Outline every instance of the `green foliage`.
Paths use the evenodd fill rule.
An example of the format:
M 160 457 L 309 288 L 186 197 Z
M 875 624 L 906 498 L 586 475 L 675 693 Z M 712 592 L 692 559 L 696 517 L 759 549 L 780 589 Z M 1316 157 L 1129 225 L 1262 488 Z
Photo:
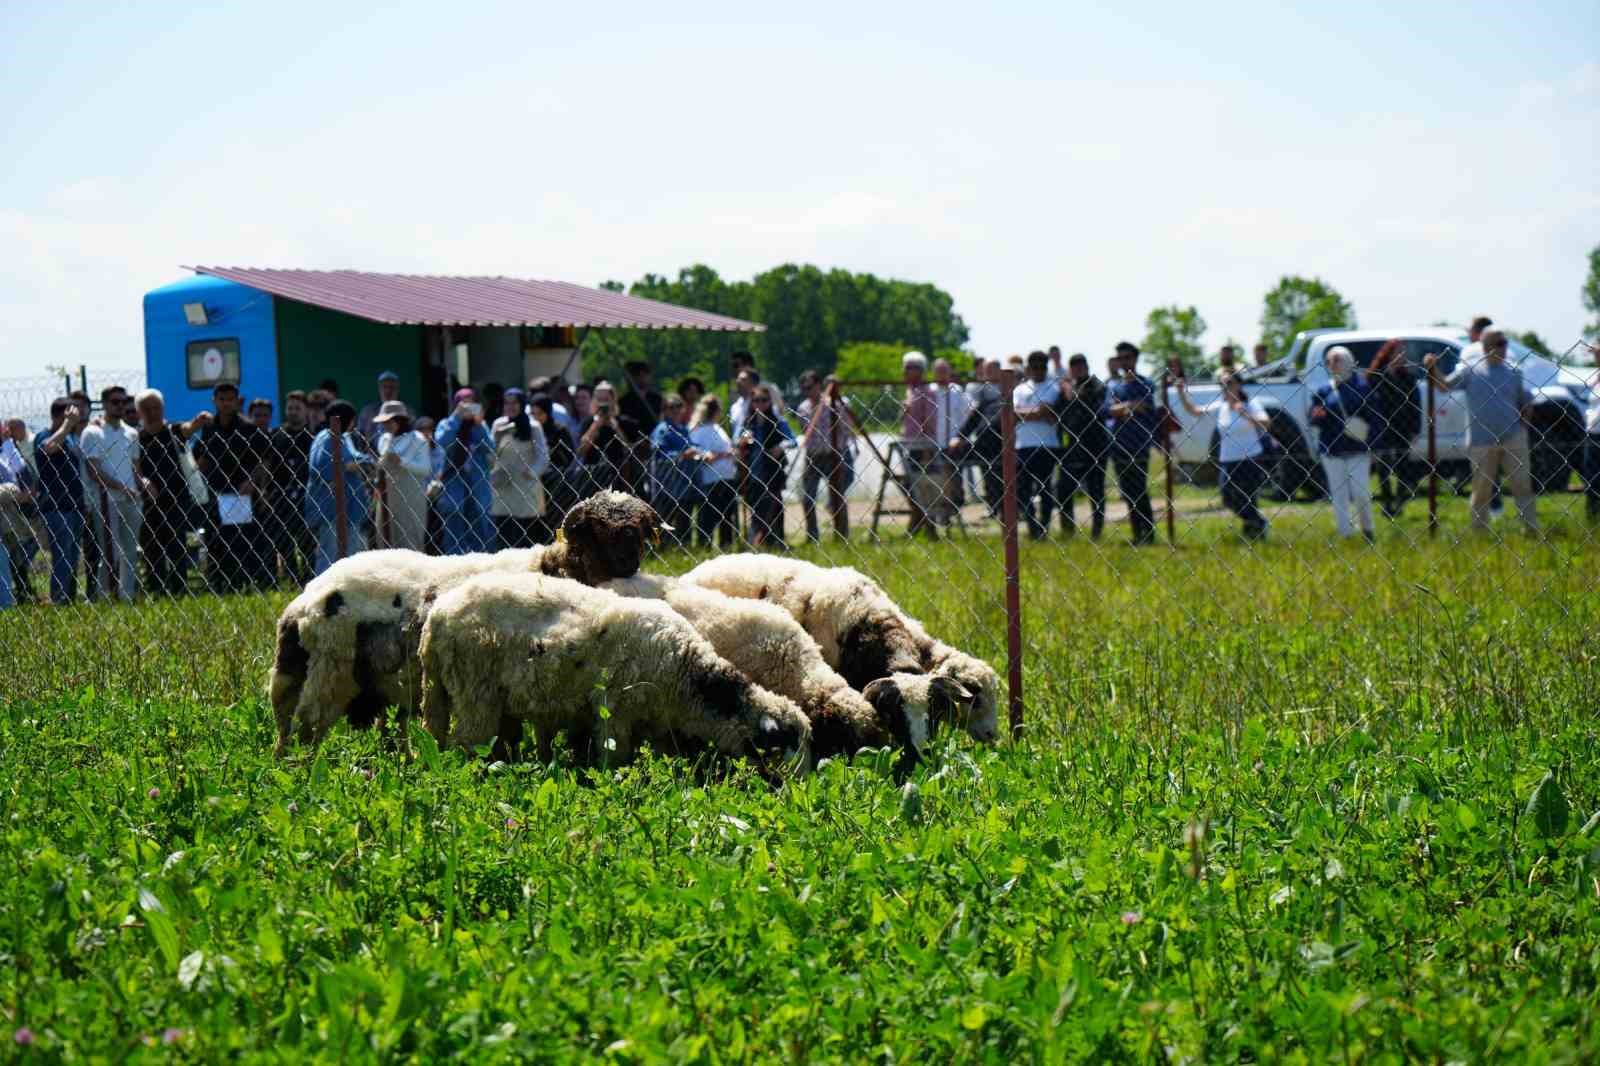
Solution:
M 1534 352 L 1548 359 L 1556 359 L 1557 355 L 1537 332 L 1531 330 L 1512 335 L 1515 339 Z
M 1276 358 L 1286 354 L 1297 333 L 1307 329 L 1340 327 L 1353 329 L 1357 324 L 1354 309 L 1337 291 L 1319 278 L 1286 276 L 1265 296 L 1261 322 L 1261 337 Z
M 839 352 L 835 373 L 843 381 L 899 381 L 903 376 L 901 359 L 913 347 L 909 345 L 892 343 L 856 342 L 844 346 Z M 971 376 L 973 369 L 973 357 L 970 353 L 957 349 L 948 348 L 932 351 L 924 351 L 931 365 L 935 359 L 942 358 L 949 360 L 957 377 Z
M 1166 360 L 1175 356 L 1181 360 L 1186 374 L 1201 375 L 1208 365 L 1200 341 L 1208 326 L 1194 306 L 1183 308 L 1173 304 L 1152 310 L 1146 317 L 1146 333 L 1141 346 L 1143 357 L 1154 365 L 1165 365 Z
M 786 386 L 808 367 L 830 372 L 841 349 L 854 342 L 873 341 L 931 352 L 960 348 L 968 340 L 968 328 L 954 309 L 953 298 L 937 286 L 789 263 L 763 272 L 748 282 L 725 282 L 712 268 L 699 264 L 681 270 L 675 279 L 648 274 L 625 289 L 635 295 L 766 324 L 766 333 L 701 333 L 689 331 L 609 331 L 586 352 L 587 365 L 614 377 L 630 359 L 649 359 L 657 368 L 657 379 L 669 383 L 692 371 L 708 382 L 727 378 L 728 357 L 734 350 L 750 350 L 764 376 Z M 603 287 L 623 292 L 624 284 L 612 281 Z
M 317 755 L 273 760 L 271 715 L 260 692 L 284 595 L 14 612 L 0 629 L 0 825 L 7 890 L 0 894 L 0 1038 L 11 1061 L 271 1061 L 1120 1062 L 1124 1061 L 1583 1062 L 1600 1056 L 1600 847 L 1567 813 L 1600 809 L 1600 735 L 1594 718 L 1600 605 L 1571 579 L 1570 544 L 1467 547 L 1410 530 L 1396 552 L 1301 551 L 1292 541 L 1245 549 L 1219 532 L 1198 551 L 1110 552 L 1085 543 L 1024 545 L 1029 733 L 1023 743 L 981 750 L 947 735 L 907 787 L 894 782 L 888 757 L 834 763 L 778 791 L 741 772 L 706 778 L 660 759 L 587 777 L 559 765 L 493 766 L 440 750 L 418 730 L 407 760 L 369 733 L 337 729 Z M 996 543 L 980 536 L 919 547 L 855 545 L 843 559 L 878 577 L 929 629 L 1000 663 L 1004 637 Z M 1158 625 L 1145 610 L 1184 596 Z M 673 554 L 651 565 L 672 572 L 693 561 Z M 25 1025 L 37 1042 L 22 1050 L 11 1034 Z
M 1589 251 L 1588 260 L 1588 270 L 1582 290 L 1583 307 L 1596 316 L 1587 326 L 1587 335 L 1592 338 L 1600 338 L 1600 243 Z

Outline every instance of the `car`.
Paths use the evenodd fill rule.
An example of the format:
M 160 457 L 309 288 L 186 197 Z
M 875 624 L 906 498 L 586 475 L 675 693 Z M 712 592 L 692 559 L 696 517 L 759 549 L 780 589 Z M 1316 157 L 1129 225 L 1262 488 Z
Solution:
M 1287 500 L 1302 492 L 1316 497 L 1326 493 L 1309 417 L 1312 395 L 1330 380 L 1325 364 L 1326 351 L 1339 344 L 1350 350 L 1358 367 L 1367 367 L 1386 341 L 1397 337 L 1405 342 L 1405 356 L 1416 375 L 1419 390 L 1427 390 L 1422 361 L 1429 354 L 1436 355 L 1443 374 L 1453 372 L 1471 341 L 1460 328 L 1435 326 L 1392 329 L 1320 329 L 1300 332 L 1283 358 L 1240 372 L 1248 394 L 1266 407 L 1276 447 L 1268 480 L 1267 493 Z M 1581 374 L 1544 357 L 1515 340 L 1508 340 L 1508 360 L 1520 369 L 1533 399 L 1530 429 L 1531 461 L 1536 492 L 1564 491 L 1581 462 L 1586 411 L 1600 401 Z M 1463 486 L 1471 475 L 1466 444 L 1467 413 L 1463 395 L 1441 390 L 1435 394 L 1435 445 L 1440 474 Z M 1191 481 L 1205 480 L 1214 468 L 1218 445 L 1214 414 L 1191 416 L 1172 398 L 1172 411 L 1179 428 L 1172 438 L 1175 460 Z M 1221 394 L 1218 384 L 1192 383 L 1189 394 L 1196 406 L 1204 406 Z M 1425 431 L 1412 442 L 1412 457 L 1425 461 L 1428 453 Z

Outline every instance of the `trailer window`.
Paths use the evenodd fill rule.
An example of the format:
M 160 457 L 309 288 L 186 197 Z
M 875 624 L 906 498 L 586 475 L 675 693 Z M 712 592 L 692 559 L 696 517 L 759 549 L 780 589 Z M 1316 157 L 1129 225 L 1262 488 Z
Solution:
M 221 338 L 190 342 L 187 346 L 187 384 L 190 389 L 209 389 L 224 383 L 238 385 L 241 379 L 239 341 L 235 338 Z

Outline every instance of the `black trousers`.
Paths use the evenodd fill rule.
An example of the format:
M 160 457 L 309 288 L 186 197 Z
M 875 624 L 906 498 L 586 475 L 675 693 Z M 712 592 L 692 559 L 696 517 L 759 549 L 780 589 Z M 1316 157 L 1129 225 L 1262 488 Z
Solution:
M 701 543 L 708 547 L 713 546 L 713 536 L 721 548 L 732 548 L 736 535 L 738 498 L 734 483 L 729 479 L 721 479 L 699 487 L 702 498 L 698 508 L 696 523 Z
M 1244 535 L 1256 539 L 1265 533 L 1268 522 L 1258 507 L 1257 498 L 1266 479 L 1267 469 L 1253 458 L 1220 464 L 1220 490 L 1224 505 L 1242 519 Z
M 802 476 L 802 505 L 807 539 L 813 542 L 821 540 L 816 506 L 820 490 L 825 484 L 829 509 L 836 535 L 842 540 L 849 540 L 849 521 L 845 490 L 850 473 L 848 463 L 844 457 L 833 451 L 808 454 Z
M 1100 537 L 1104 526 L 1106 505 L 1106 461 L 1103 449 L 1084 446 L 1072 446 L 1067 449 L 1062 459 L 1057 494 L 1061 509 L 1061 523 L 1064 531 L 1076 531 L 1074 509 L 1076 496 L 1081 492 L 1088 497 L 1092 514 L 1091 536 Z
M 188 498 L 158 497 L 146 503 L 140 537 L 148 578 L 145 588 L 164 595 L 174 596 L 186 594 L 189 564 L 188 547 L 186 541 L 189 513 Z
M 1137 544 L 1154 543 L 1154 518 L 1148 490 L 1150 446 L 1129 449 L 1113 443 L 1110 451 L 1119 493 L 1128 507 L 1133 541 Z
M 1414 498 L 1425 471 L 1426 464 L 1410 457 L 1409 441 L 1404 443 L 1382 442 L 1372 450 L 1372 465 L 1378 480 L 1379 498 L 1384 514 L 1390 517 L 1398 517 L 1406 502 Z
M 1041 539 L 1046 533 L 1055 502 L 1055 473 L 1057 457 L 1056 449 L 1042 446 L 1018 449 L 1018 498 L 1029 535 L 1035 539 Z
M 273 549 L 263 540 L 261 523 L 253 521 L 237 525 L 223 525 L 213 517 L 212 533 L 208 543 L 212 590 L 219 592 L 232 592 L 265 587 L 269 584 L 267 557 Z

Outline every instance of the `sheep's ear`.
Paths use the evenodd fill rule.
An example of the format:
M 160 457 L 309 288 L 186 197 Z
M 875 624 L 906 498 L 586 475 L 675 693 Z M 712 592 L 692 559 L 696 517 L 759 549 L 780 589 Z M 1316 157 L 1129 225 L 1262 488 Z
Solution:
M 862 689 L 862 696 L 866 699 L 898 745 L 905 749 L 913 748 L 909 722 L 906 712 L 904 696 L 895 680 L 891 678 L 881 678 L 871 682 Z

